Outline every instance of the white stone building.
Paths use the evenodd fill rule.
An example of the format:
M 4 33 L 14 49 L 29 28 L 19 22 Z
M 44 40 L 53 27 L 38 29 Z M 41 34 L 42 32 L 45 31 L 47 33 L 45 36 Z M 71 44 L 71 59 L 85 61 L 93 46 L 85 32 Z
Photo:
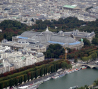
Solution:
M 0 74 L 6 72 L 16 69 L 26 66 L 32 65 L 33 64 L 44 60 L 44 56 L 43 53 L 38 53 L 34 51 L 28 51 L 24 50 L 18 51 L 9 50 L 8 48 L 8 50 L 0 52 Z

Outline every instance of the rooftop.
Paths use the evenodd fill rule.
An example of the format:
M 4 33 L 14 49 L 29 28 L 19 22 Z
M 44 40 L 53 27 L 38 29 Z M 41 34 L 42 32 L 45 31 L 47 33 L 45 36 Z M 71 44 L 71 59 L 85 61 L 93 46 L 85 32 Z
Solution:
M 47 41 L 50 43 L 57 44 L 64 45 L 66 43 L 59 42 L 51 41 Z
M 74 8 L 78 5 L 65 5 L 62 7 L 70 8 Z
M 26 37 L 18 36 L 18 38 L 25 39 L 29 39 Z
M 76 45 L 81 43 L 78 41 L 77 41 L 73 43 L 69 43 L 69 45 Z

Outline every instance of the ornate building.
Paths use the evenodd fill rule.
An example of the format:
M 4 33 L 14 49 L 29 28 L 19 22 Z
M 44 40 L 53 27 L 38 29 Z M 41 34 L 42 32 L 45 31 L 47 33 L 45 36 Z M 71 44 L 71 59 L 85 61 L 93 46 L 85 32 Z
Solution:
M 84 46 L 83 42 L 79 41 L 78 41 L 74 38 L 75 34 L 74 36 L 71 31 L 70 33 L 66 35 L 66 32 L 61 31 L 57 33 L 54 33 L 48 30 L 48 26 L 46 30 L 47 31 L 41 32 L 27 31 L 22 33 L 22 34 L 18 36 L 12 37 L 12 40 L 13 42 L 24 43 L 31 45 L 36 45 L 34 46 L 38 45 L 36 46 L 44 45 L 46 47 L 50 44 L 59 44 L 63 46 L 64 47 L 74 48 L 79 49 Z M 73 36 L 72 38 L 71 36 L 72 34 Z

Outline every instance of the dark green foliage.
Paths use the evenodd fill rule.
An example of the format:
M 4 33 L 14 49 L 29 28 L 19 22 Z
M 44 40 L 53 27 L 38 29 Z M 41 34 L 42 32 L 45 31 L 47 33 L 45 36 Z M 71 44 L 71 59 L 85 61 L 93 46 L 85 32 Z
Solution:
M 31 21 L 34 22 L 34 19 L 32 17 Z
M 89 46 L 91 45 L 90 41 L 85 38 L 83 39 L 84 45 Z
M 52 45 L 48 45 L 50 46 L 48 47 L 46 52 L 44 53 L 46 58 L 59 58 L 60 55 L 64 55 L 65 52 L 63 47 L 61 45 L 57 44 L 50 44 Z
M 19 84 L 22 84 L 22 76 L 20 76 L 19 79 Z
M 86 22 L 83 22 L 83 21 L 77 19 L 77 18 L 74 17 L 69 17 L 64 19 L 63 18 L 59 18 L 59 20 L 57 21 L 53 19 L 53 20 L 50 21 L 49 20 L 45 20 L 46 21 L 38 20 L 36 21 L 36 24 L 32 26 L 32 28 L 37 30 L 44 30 L 43 27 L 40 27 L 44 25 L 46 27 L 46 26 L 49 26 L 51 29 L 55 29 L 55 26 L 58 28 L 55 30 L 57 32 L 58 30 L 61 30 L 61 29 L 65 31 L 67 31 L 67 30 L 72 30 L 73 28 L 76 28 L 82 25 L 82 24 L 85 24 Z M 40 26 L 40 25 L 42 25 Z
M 10 87 L 14 86 L 13 85 L 13 79 L 10 79 L 9 84 Z
M 45 66 L 44 71 L 44 75 L 47 74 L 47 70 Z
M 89 86 L 87 85 L 83 86 L 85 87 L 76 88 L 79 89 L 93 89 L 95 89 L 91 87 L 89 88 Z
M 62 62 L 61 64 L 62 68 L 63 68 L 67 67 L 67 63 L 66 62 Z
M 93 38 L 92 43 L 93 44 L 98 45 L 98 38 Z
M 82 58 L 85 59 L 96 59 L 96 58 L 98 54 L 98 49 L 97 51 L 98 48 L 95 46 L 85 46 L 85 47 L 79 50 L 73 49 L 69 52 L 69 49 L 68 52 L 67 58 L 70 59 L 75 58 L 73 59 L 81 58 L 82 60 Z M 83 57 L 84 57 L 85 58 L 83 58 Z M 77 60 L 75 60 L 75 61 L 76 61 Z
M 3 89 L 3 83 L 0 83 L 0 89 Z
M 74 59 L 74 63 L 75 63 L 79 60 L 76 59 Z
M 92 60 L 96 60 L 97 56 L 97 53 L 95 52 L 91 54 L 91 56 Z
M 9 28 L 13 28 L 14 27 L 13 31 L 14 30 L 18 30 L 19 29 L 26 30 L 21 28 L 24 28 L 22 27 L 26 28 L 26 25 L 21 23 L 17 21 L 7 20 L 5 20 L 0 23 L 0 28 L 2 28 L 2 30 L 5 30 Z
M 28 81 L 27 80 L 27 74 L 25 74 L 24 77 L 24 82 Z
M 15 78 L 15 86 L 19 85 L 18 84 L 18 80 L 19 79 Z
M 94 86 L 98 86 L 98 79 L 96 80 L 95 80 L 93 84 Z
M 42 67 L 40 71 L 40 75 L 41 77 L 44 73 L 44 68 Z
M 25 24 L 19 22 L 19 21 L 5 20 L 1 22 L 0 25 L 0 29 L 2 29 L 2 33 L 0 33 L 1 37 L 0 35 L 0 40 L 2 40 L 4 38 L 10 40 L 12 39 L 12 36 L 14 36 L 18 35 L 27 30 L 30 30 L 31 28 Z

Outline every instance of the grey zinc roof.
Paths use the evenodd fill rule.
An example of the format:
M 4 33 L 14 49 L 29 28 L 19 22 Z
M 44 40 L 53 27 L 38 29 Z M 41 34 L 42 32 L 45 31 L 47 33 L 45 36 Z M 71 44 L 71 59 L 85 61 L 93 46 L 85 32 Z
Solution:
M 52 36 L 50 40 L 51 41 L 53 41 L 65 43 L 71 43 L 76 41 L 74 39 L 70 37 L 60 36 Z
M 30 38 L 25 40 L 31 40 L 31 42 L 36 42 L 34 43 L 38 42 L 42 44 L 45 44 L 49 41 L 57 42 L 64 43 L 73 43 L 77 41 L 74 39 L 74 38 L 66 36 L 60 36 L 60 34 L 56 33 L 56 35 L 53 35 L 55 34 L 47 29 L 45 30 L 47 31 L 41 32 L 27 31 L 22 33 L 21 35 L 22 37 L 26 37 Z M 70 34 L 70 32 L 67 33 Z
M 38 33 L 39 35 L 39 32 L 27 31 L 26 31 L 22 33 L 21 36 L 30 38 L 37 35 Z
M 47 41 L 46 37 L 44 36 L 46 35 L 41 35 L 43 36 L 38 36 L 36 37 L 37 39 L 38 40 L 42 43 L 46 43 Z

